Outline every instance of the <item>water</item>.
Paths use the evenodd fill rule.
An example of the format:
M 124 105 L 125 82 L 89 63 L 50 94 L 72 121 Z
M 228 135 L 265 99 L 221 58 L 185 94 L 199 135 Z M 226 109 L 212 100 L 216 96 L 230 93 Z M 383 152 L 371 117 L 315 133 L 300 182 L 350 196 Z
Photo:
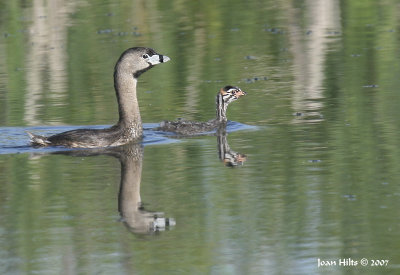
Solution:
M 211 2 L 175 1 L 67 1 L 6 2 L 0 8 L 0 224 L 0 274 L 345 274 L 349 273 L 398 274 L 400 265 L 400 222 L 397 212 L 400 207 L 399 92 L 400 57 L 399 53 L 397 1 L 375 2 L 333 1 L 228 1 Z M 124 49 L 139 45 L 152 47 L 171 58 L 170 62 L 158 66 L 141 76 L 138 84 L 141 113 L 145 126 L 144 143 L 112 150 L 72 150 L 60 148 L 35 149 L 28 146 L 26 130 L 49 134 L 80 127 L 102 127 L 113 124 L 118 116 L 112 78 L 114 64 Z M 164 119 L 208 120 L 213 117 L 216 91 L 228 84 L 241 87 L 248 95 L 229 105 L 228 118 L 233 121 L 229 126 L 227 135 L 179 138 L 150 130 Z M 372 260 L 389 260 L 386 267 L 371 267 Z M 317 266 L 320 261 L 337 266 Z M 363 258 L 369 261 L 367 266 L 360 266 Z M 340 266 L 340 260 L 351 266 Z

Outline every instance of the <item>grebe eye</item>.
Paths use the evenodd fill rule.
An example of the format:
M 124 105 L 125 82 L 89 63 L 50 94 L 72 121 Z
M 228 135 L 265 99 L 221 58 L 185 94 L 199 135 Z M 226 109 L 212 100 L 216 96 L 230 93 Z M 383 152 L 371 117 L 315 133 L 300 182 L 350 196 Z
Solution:
M 149 55 L 145 54 L 141 57 L 143 57 L 145 59 L 149 58 Z

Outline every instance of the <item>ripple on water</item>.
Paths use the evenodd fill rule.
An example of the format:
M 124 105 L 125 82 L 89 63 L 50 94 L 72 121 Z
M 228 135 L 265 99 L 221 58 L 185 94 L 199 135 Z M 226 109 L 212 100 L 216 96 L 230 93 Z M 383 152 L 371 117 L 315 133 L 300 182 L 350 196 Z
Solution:
M 64 150 L 72 150 L 72 149 L 61 147 L 52 147 L 34 148 L 29 145 L 29 138 L 26 131 L 30 131 L 36 134 L 48 136 L 58 133 L 75 129 L 84 128 L 102 129 L 103 128 L 109 127 L 109 125 L 88 125 L 84 126 L 58 126 L 54 127 L 50 126 L 22 127 L 0 127 L 0 154 L 8 154 L 29 153 L 50 152 Z M 150 128 L 145 125 L 143 145 L 156 144 L 162 144 L 176 141 L 170 139 L 164 136 L 151 131 Z
M 74 150 L 69 148 L 59 147 L 52 147 L 34 148 L 29 145 L 29 138 L 26 131 L 30 131 L 37 134 L 46 136 L 75 129 L 84 128 L 102 129 L 103 128 L 109 127 L 109 125 L 86 125 L 84 126 L 46 126 L 24 127 L 0 127 L 0 154 L 38 153 L 48 153 L 63 150 Z M 143 125 L 144 133 L 143 145 L 145 146 L 159 144 L 165 144 L 179 142 L 179 140 L 173 139 L 172 136 L 162 132 L 151 130 L 159 125 L 158 123 L 147 123 Z M 257 129 L 257 127 L 243 124 L 236 122 L 228 121 L 228 132 L 243 130 L 252 130 Z

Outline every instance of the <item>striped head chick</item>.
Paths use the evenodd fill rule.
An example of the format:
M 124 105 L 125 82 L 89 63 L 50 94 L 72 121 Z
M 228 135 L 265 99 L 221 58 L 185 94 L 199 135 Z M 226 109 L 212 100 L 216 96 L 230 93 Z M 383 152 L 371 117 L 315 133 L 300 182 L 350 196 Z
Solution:
M 217 120 L 222 122 L 226 122 L 227 121 L 226 112 L 228 105 L 232 102 L 247 94 L 247 93 L 243 91 L 238 87 L 228 85 L 228 86 L 221 88 L 217 95 L 216 102 L 216 110 Z

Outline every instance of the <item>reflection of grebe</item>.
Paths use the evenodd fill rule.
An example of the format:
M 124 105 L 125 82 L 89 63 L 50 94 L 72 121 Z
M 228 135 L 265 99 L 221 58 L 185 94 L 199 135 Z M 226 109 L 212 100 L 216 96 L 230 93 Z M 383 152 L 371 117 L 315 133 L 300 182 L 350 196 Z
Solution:
M 121 215 L 121 219 L 128 229 L 134 233 L 143 234 L 152 233 L 158 231 L 162 231 L 176 224 L 174 218 L 164 218 L 162 212 L 154 212 L 145 210 L 142 205 L 140 189 L 142 171 L 143 149 L 140 144 L 131 144 L 133 143 L 122 146 L 103 148 L 97 148 L 84 150 L 62 151 L 54 153 L 81 157 L 84 156 L 109 155 L 119 159 L 121 166 L 121 177 L 119 194 L 118 199 L 118 209 Z
M 225 127 L 221 128 L 217 131 L 217 138 L 218 152 L 220 160 L 227 166 L 230 167 L 234 167 L 239 165 L 243 165 L 244 162 L 247 161 L 247 156 L 244 154 L 239 153 L 232 150 L 231 149 L 228 143 L 227 138 L 226 128 Z
M 216 97 L 216 118 L 205 122 L 188 121 L 184 120 L 172 121 L 165 121 L 161 122 L 160 127 L 156 128 L 156 130 L 168 132 L 172 132 L 176 133 L 180 135 L 194 135 L 212 131 L 215 130 L 225 123 L 227 122 L 226 111 L 229 104 L 234 101 L 240 98 L 242 96 L 247 94 L 239 88 L 231 86 L 224 86 L 218 93 Z
M 119 201 L 119 207 L 118 207 L 122 220 L 128 228 L 130 230 L 135 233 L 150 233 L 158 231 L 162 231 L 176 224 L 174 218 L 164 218 L 162 212 L 154 212 L 145 210 L 142 204 L 140 189 L 142 169 L 143 149 L 140 145 L 136 144 L 122 146 L 123 152 L 118 154 L 121 165 L 121 180 L 118 203 Z M 117 150 L 121 150 L 120 146 Z
M 121 56 L 115 66 L 114 75 L 114 85 L 117 97 L 119 109 L 119 120 L 117 124 L 107 129 L 79 129 L 61 133 L 48 137 L 36 135 L 28 132 L 33 146 L 60 146 L 89 148 L 115 146 L 126 144 L 142 137 L 142 125 L 136 93 L 137 78 L 143 73 L 151 68 L 155 65 L 169 61 L 168 57 L 156 53 L 153 49 L 140 47 L 127 49 Z

